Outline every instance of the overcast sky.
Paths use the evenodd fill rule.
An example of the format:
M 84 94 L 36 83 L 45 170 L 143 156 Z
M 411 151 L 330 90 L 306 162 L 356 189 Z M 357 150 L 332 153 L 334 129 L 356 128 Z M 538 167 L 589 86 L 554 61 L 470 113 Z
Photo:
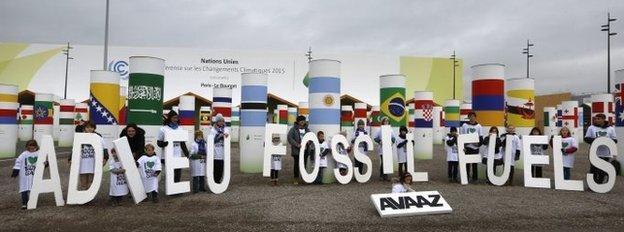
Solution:
M 512 0 L 480 1 L 328 1 L 271 1 L 185 1 L 111 0 L 111 24 L 110 45 L 115 46 L 143 46 L 192 47 L 221 50 L 299 51 L 303 54 L 309 46 L 324 53 L 365 53 L 447 57 L 455 49 L 459 57 L 465 60 L 465 87 L 467 91 L 471 65 L 490 62 L 507 64 L 506 77 L 525 77 L 526 61 L 521 51 L 529 38 L 535 45 L 530 74 L 536 79 L 537 92 L 541 94 L 572 90 L 576 93 L 606 91 L 606 34 L 600 31 L 600 25 L 606 23 L 607 10 L 618 19 L 611 29 L 621 34 L 612 38 L 612 71 L 624 68 L 624 0 L 584 1 L 559 0 L 537 1 Z M 58 0 L 52 1 L 0 0 L 0 42 L 63 43 L 69 41 L 73 43 L 94 45 L 103 44 L 104 0 Z

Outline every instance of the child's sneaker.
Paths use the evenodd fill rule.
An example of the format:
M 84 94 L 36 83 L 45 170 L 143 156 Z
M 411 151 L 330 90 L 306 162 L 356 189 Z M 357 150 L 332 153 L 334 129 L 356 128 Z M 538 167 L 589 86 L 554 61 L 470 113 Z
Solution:
M 23 205 L 22 204 L 21 209 L 27 209 L 27 205 Z

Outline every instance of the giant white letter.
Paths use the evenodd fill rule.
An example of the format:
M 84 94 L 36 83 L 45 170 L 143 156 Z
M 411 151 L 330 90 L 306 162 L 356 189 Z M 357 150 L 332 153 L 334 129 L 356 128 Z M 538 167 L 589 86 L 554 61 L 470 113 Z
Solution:
M 373 149 L 373 144 L 372 140 L 368 135 L 360 134 L 355 140 L 353 145 L 354 147 L 353 149 L 354 159 L 362 163 L 366 166 L 366 172 L 360 175 L 361 169 L 360 171 L 358 167 L 354 167 L 354 176 L 357 182 L 362 183 L 368 182 L 372 174 L 372 162 L 367 153 L 362 153 L 358 148 L 361 143 L 365 143 L 369 151 Z M 409 170 L 409 165 L 408 168 Z
M 497 185 L 495 186 L 500 186 L 504 185 L 507 181 L 509 177 L 510 170 L 511 164 L 510 160 L 512 160 L 511 156 L 512 150 L 512 143 L 511 139 L 506 139 L 506 148 L 508 148 L 501 152 L 504 152 L 503 163 L 503 171 L 500 177 L 496 175 L 494 171 L 494 166 L 496 135 L 491 133 L 488 138 L 489 140 L 489 144 L 487 154 L 487 172 L 488 178 L 492 184 Z
M 295 162 L 299 162 L 299 170 L 301 178 L 307 183 L 312 183 L 315 179 L 318 174 L 320 167 L 320 145 L 316 136 L 313 132 L 309 132 L 304 135 L 301 141 L 300 154 L 304 154 L 307 143 L 311 141 L 314 146 L 314 165 L 312 173 L 307 173 L 306 167 L 304 161 L 305 163 L 305 156 L 300 155 L 298 160 Z
M 166 170 L 165 174 L 166 180 L 166 194 L 169 195 L 179 194 L 183 193 L 190 192 L 190 185 L 189 181 L 185 181 L 175 182 L 174 177 L 174 169 L 182 169 L 189 168 L 189 162 L 187 157 L 174 157 L 174 142 L 188 142 L 188 132 L 185 130 L 175 130 L 165 133 L 165 139 L 168 143 L 164 150 L 165 160 L 165 166 Z
M 216 183 L 213 172 L 214 172 L 214 135 L 208 135 L 208 145 L 206 161 L 207 163 L 206 174 L 206 178 L 209 188 L 213 193 L 218 194 L 222 193 L 226 191 L 229 185 L 231 174 L 231 135 L 224 138 L 223 172 L 222 179 L 220 183 Z
M 472 133 L 468 134 L 461 134 L 458 136 L 458 140 L 457 144 L 458 148 L 459 168 L 460 177 L 462 185 L 467 185 L 468 183 L 467 175 L 466 164 L 471 163 L 477 163 L 481 162 L 481 158 L 479 154 L 470 155 L 466 155 L 464 149 L 464 145 L 467 143 L 479 143 L 479 139 L 477 133 Z
M 146 196 L 145 190 L 135 161 L 128 142 L 127 138 L 125 136 L 116 140 L 112 141 L 114 145 L 119 160 L 122 166 L 125 171 L 125 176 L 129 190 L 133 197 L 135 204 L 137 204 L 144 200 Z
M 576 180 L 565 180 L 563 174 L 563 154 L 561 150 L 562 148 L 562 143 L 561 136 L 553 136 L 553 157 L 554 175 L 555 189 L 566 190 L 583 191 L 583 185 L 582 181 Z
M 392 174 L 394 170 L 393 157 L 393 150 L 392 133 L 392 129 L 390 125 L 382 125 L 381 128 L 381 140 L 382 144 L 383 164 L 382 162 L 383 168 L 383 173 L 386 174 Z
M 274 134 L 284 135 L 287 131 L 287 125 L 279 124 L 266 124 L 265 131 L 264 151 L 263 168 L 263 177 L 270 177 L 271 163 L 271 159 L 272 155 L 277 155 L 286 156 L 286 146 L 281 142 L 277 145 L 273 145 L 272 138 Z
M 546 188 L 550 188 L 550 178 L 533 178 L 531 170 L 532 165 L 537 164 L 549 164 L 549 157 L 545 155 L 533 155 L 531 151 L 531 145 L 536 144 L 543 145 L 548 144 L 548 136 L 534 136 L 526 135 L 522 137 L 523 145 L 522 153 L 523 151 L 524 173 L 524 183 L 525 187 Z
M 346 138 L 341 134 L 337 134 L 331 137 L 331 147 L 332 155 L 335 161 L 341 163 L 345 165 L 347 170 L 347 175 L 341 175 L 338 167 L 334 168 L 334 174 L 338 182 L 342 184 L 348 184 L 351 180 L 353 176 L 353 171 L 351 159 L 346 155 L 340 154 L 337 148 L 340 143 L 346 149 L 348 146 L 348 142 Z
M 84 204 L 94 199 L 100 187 L 102 178 L 103 154 L 102 138 L 98 135 L 94 133 L 76 133 L 74 136 L 74 140 L 72 152 L 72 158 L 70 170 L 69 184 L 68 187 L 67 204 Z M 94 167 L 94 174 L 93 181 L 89 189 L 80 191 L 78 189 L 78 181 L 82 150 L 82 145 L 89 145 L 93 147 L 95 160 Z
M 41 147 L 39 151 L 35 172 L 33 177 L 33 181 L 27 205 L 27 209 L 36 209 L 39 194 L 53 192 L 55 197 L 56 206 L 63 206 L 64 202 L 58 169 L 56 155 L 52 137 L 49 135 L 42 135 L 40 141 Z M 50 172 L 50 179 L 43 180 L 43 176 L 46 160 L 48 161 Z
M 607 183 L 601 184 L 596 183 L 593 178 L 594 174 L 590 173 L 587 174 L 587 183 L 589 188 L 593 191 L 599 193 L 607 193 L 614 187 L 616 176 L 615 168 L 612 164 L 606 161 L 599 158 L 596 153 L 599 146 L 605 146 L 609 149 L 611 154 L 617 154 L 617 147 L 614 141 L 607 137 L 597 137 L 593 142 L 590 147 L 589 158 L 591 164 L 597 168 L 607 173 L 608 177 L 607 179 Z
M 424 182 L 428 181 L 428 173 L 426 172 L 415 172 L 414 155 L 414 145 L 413 141 L 414 141 L 413 133 L 407 133 L 406 136 L 407 144 L 406 142 L 407 168 L 407 172 L 409 172 L 412 176 L 412 180 L 415 182 Z

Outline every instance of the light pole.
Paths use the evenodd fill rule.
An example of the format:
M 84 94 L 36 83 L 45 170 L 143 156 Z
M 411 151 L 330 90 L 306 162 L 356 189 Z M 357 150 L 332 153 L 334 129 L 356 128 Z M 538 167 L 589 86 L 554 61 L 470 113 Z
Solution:
M 459 63 L 456 59 L 456 55 L 455 50 L 453 50 L 453 54 L 451 55 L 450 60 L 452 60 L 452 64 L 453 68 L 452 67 L 453 79 L 453 99 L 456 99 L 456 67 L 460 66 L 457 64 Z
M 306 58 L 307 57 L 309 63 L 313 58 L 312 57 L 312 52 L 311 47 L 310 45 L 309 49 L 305 54 Z
M 530 47 L 532 47 L 535 45 L 531 43 L 530 42 L 527 38 L 527 44 L 525 48 L 523 48 L 523 50 L 522 54 L 526 54 L 526 78 L 530 78 L 530 58 L 534 56 L 530 53 Z
M 610 69 L 610 38 L 613 36 L 617 35 L 617 33 L 612 33 L 610 29 L 610 26 L 611 22 L 618 20 L 616 18 L 612 18 L 610 17 L 610 13 L 608 13 L 607 16 L 607 24 L 601 26 L 601 31 L 605 31 L 607 34 L 607 92 L 610 93 L 611 86 Z
M 103 63 L 103 70 L 108 70 L 108 41 L 109 35 L 108 37 L 109 29 L 109 0 L 106 0 L 105 22 L 104 46 Z
M 69 42 L 68 41 L 66 48 L 63 50 L 62 51 L 64 52 L 62 53 L 66 55 L 66 59 L 65 76 L 64 95 L 64 99 L 67 99 L 67 91 L 68 73 L 68 68 L 69 60 L 74 58 L 72 57 L 70 57 L 70 50 L 74 48 L 72 47 L 71 47 Z

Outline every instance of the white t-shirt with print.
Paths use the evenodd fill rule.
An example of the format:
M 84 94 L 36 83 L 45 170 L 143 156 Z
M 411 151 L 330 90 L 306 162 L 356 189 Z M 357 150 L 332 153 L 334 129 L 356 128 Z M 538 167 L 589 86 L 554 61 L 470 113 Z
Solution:
M 606 137 L 610 138 L 611 139 L 617 139 L 615 131 L 615 129 L 611 126 L 604 128 L 591 125 L 587 130 L 585 137 L 589 138 Z M 596 152 L 598 157 L 602 157 L 609 158 L 613 157 L 609 149 L 605 146 L 599 146 Z
M 111 156 L 111 159 L 109 159 L 109 166 L 110 180 L 109 187 L 110 185 L 109 191 L 109 195 L 112 196 L 124 196 L 128 194 L 129 192 L 127 181 L 126 177 L 124 173 L 118 174 L 114 174 L 113 170 L 121 169 L 122 165 L 120 161 L 116 161 Z
M 184 131 L 184 129 L 180 126 L 179 126 L 175 129 L 172 128 L 168 126 L 164 126 L 160 128 L 157 138 L 157 140 L 161 141 L 165 141 L 165 134 L 171 131 Z M 181 142 L 174 142 L 173 145 L 173 157 L 182 157 L 182 153 Z M 164 159 L 164 157 L 159 157 L 160 159 Z M 163 153 L 162 153 L 164 156 L 164 149 L 163 147 Z M 172 144 L 168 144 L 168 146 L 170 145 Z
M 482 126 L 478 123 L 474 125 L 470 124 L 468 123 L 470 122 L 465 122 L 460 128 L 459 133 L 462 134 L 476 134 L 480 137 L 484 137 L 483 136 Z M 470 143 L 465 145 L 468 147 L 474 149 L 479 149 L 479 147 L 478 143 Z
M 224 140 L 217 141 L 219 142 L 214 143 L 214 159 L 217 160 L 223 160 L 224 158 Z M 216 127 L 213 127 L 211 131 L 211 134 L 213 138 L 216 137 L 219 132 Z M 223 129 L 223 133 L 227 134 L 230 136 L 229 128 L 225 127 Z
M 32 186 L 34 173 L 35 173 L 36 165 L 38 158 L 38 153 L 36 150 L 35 152 L 23 151 L 18 157 L 15 161 L 15 165 L 14 165 L 13 169 L 19 169 L 19 192 L 30 191 Z
M 449 146 L 447 145 L 449 144 L 445 143 L 453 138 L 450 136 L 446 136 L 443 141 L 445 148 L 447 157 L 446 160 L 449 161 L 458 161 L 458 153 L 457 144 L 452 145 L 454 146 Z
M 573 147 L 578 148 L 578 141 L 573 137 L 569 137 L 565 138 L 562 138 L 562 148 L 565 150 Z M 570 153 L 572 154 L 561 154 L 563 155 L 562 159 L 563 165 L 563 167 L 572 168 L 573 168 L 574 162 L 575 160 L 574 153 Z
M 146 193 L 154 191 L 158 191 L 158 175 L 155 173 L 162 170 L 160 158 L 155 155 L 151 156 L 144 155 L 139 158 L 137 162 L 139 165 L 139 170 L 143 183 Z
M 201 176 L 205 176 L 206 164 L 206 162 L 205 155 L 203 159 L 191 159 L 189 158 L 190 167 L 191 171 L 191 175 L 192 177 Z M 197 141 L 193 141 L 191 145 L 191 149 L 190 153 L 192 157 L 198 155 L 199 149 L 199 144 Z M 208 147 L 205 148 L 208 149 Z
M 81 147 L 81 152 L 79 165 L 79 173 L 82 174 L 92 174 L 94 173 L 95 163 L 95 152 L 94 147 L 88 144 L 82 144 Z M 100 141 L 103 148 L 104 149 L 106 149 L 104 139 L 100 136 Z

